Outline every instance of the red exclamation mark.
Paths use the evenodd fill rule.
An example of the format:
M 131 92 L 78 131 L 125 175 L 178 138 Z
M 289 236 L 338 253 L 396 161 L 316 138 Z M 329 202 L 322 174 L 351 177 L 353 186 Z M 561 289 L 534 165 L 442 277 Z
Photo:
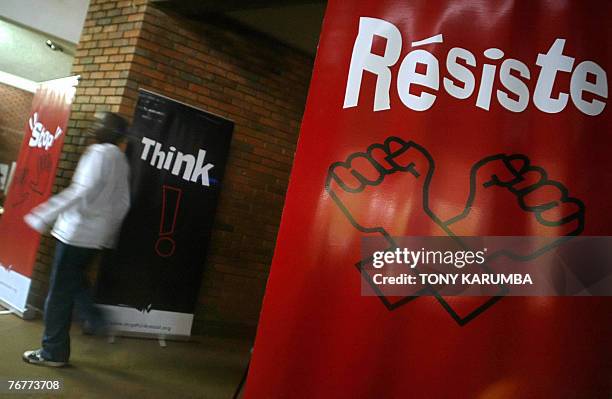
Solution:
M 155 252 L 161 257 L 171 257 L 175 251 L 176 244 L 172 236 L 174 232 L 182 194 L 182 190 L 178 188 L 164 185 L 163 188 L 162 208 L 160 224 L 159 237 L 155 245 Z

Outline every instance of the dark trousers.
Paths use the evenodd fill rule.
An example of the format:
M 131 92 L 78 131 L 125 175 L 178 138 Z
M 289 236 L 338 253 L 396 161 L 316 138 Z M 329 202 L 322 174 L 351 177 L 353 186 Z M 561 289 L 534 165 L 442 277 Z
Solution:
M 87 268 L 99 250 L 88 248 L 77 247 L 57 241 L 48 294 L 45 302 L 44 317 L 45 328 L 42 340 L 42 356 L 48 360 L 67 362 L 70 356 L 70 338 L 69 333 L 74 307 L 78 315 L 83 321 L 96 328 L 104 323 L 100 312 L 94 305 L 88 287 L 85 273 Z

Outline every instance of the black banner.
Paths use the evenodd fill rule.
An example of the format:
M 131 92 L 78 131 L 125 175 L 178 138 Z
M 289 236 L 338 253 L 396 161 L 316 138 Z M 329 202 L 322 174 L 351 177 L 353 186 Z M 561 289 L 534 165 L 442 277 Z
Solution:
M 130 161 L 132 186 L 131 208 L 124 222 L 116 250 L 105 255 L 99 275 L 97 287 L 97 302 L 101 304 L 134 308 L 148 312 L 152 310 L 186 313 L 193 313 L 197 300 L 208 244 L 233 128 L 233 122 L 150 92 L 140 91 L 132 127 L 133 140 L 129 145 L 127 153 Z

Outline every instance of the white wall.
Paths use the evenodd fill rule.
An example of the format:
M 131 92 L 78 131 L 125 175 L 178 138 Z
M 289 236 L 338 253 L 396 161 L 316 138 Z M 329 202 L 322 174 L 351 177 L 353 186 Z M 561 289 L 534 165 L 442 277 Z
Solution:
M 36 30 L 47 33 L 73 43 L 78 43 L 83 26 L 89 3 L 89 0 L 0 0 L 0 16 L 9 19 Z

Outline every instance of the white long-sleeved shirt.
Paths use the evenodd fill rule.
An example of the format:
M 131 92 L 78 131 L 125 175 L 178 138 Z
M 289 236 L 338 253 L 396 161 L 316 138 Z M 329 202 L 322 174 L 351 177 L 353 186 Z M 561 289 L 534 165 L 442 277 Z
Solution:
M 117 146 L 110 144 L 94 144 L 87 149 L 80 159 L 69 187 L 32 210 L 24 219 L 34 230 L 45 231 L 56 220 L 51 234 L 59 240 L 67 244 L 87 248 L 111 248 L 115 246 L 120 227 L 130 205 L 129 182 L 129 166 L 125 155 Z

